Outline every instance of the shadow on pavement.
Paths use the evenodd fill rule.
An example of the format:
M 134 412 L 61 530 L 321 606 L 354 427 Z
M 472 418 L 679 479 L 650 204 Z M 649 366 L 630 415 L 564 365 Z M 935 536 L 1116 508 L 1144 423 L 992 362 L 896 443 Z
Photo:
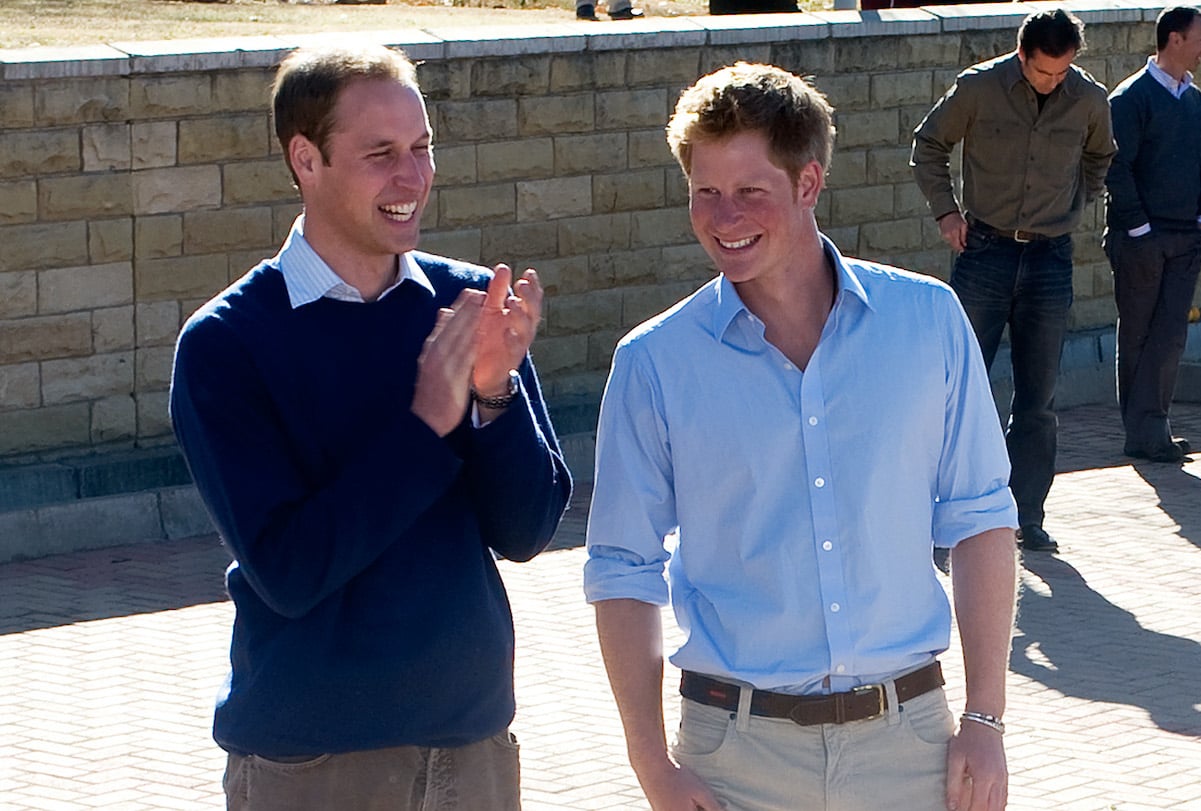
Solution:
M 1017 629 L 1010 665 L 1011 669 L 1063 694 L 1087 700 L 1129 705 L 1144 709 L 1156 725 L 1163 730 L 1184 735 L 1201 735 L 1201 682 L 1194 675 L 1201 672 L 1201 644 L 1193 640 L 1143 628 L 1134 615 L 1090 588 L 1078 571 L 1063 559 L 1031 555 L 1024 562 L 1025 569 L 1042 581 L 1042 587 L 1025 588 L 1020 599 Z
M 1194 459 L 1182 465 L 1173 465 L 1149 463 L 1136 464 L 1133 469 L 1158 495 L 1160 508 L 1180 526 L 1178 534 L 1201 549 L 1201 464 L 1201 460 Z

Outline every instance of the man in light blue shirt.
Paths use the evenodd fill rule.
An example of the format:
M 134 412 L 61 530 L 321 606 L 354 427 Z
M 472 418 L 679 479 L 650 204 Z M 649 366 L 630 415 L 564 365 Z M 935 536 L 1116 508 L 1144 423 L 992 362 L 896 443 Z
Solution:
M 979 348 L 955 295 L 938 280 L 842 256 L 818 230 L 814 214 L 833 146 L 832 110 L 818 90 L 778 68 L 741 63 L 703 78 L 682 95 L 667 132 L 670 144 L 689 180 L 692 228 L 722 274 L 691 296 L 628 334 L 618 346 L 601 410 L 585 579 L 633 767 L 654 811 L 902 808 L 910 811 L 1003 809 L 1007 784 L 1001 720 L 1014 603 L 1016 510 L 1008 487 L 1009 465 Z M 968 680 L 967 705 L 956 733 L 935 656 L 949 646 L 950 610 L 930 560 L 932 545 L 953 548 L 955 594 Z M 663 726 L 660 606 L 670 601 L 686 638 L 671 660 L 684 671 L 681 730 L 669 753 Z

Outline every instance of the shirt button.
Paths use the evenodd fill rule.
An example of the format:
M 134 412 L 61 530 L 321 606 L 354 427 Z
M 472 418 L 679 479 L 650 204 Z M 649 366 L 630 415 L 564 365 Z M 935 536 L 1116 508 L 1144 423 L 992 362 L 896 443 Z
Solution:
M 832 550 L 833 546 L 832 541 L 827 540 L 822 543 L 823 550 L 828 551 Z
M 831 612 L 835 613 L 839 612 L 841 607 L 839 603 L 831 603 L 830 608 Z
M 821 488 L 825 486 L 825 480 L 821 477 L 817 477 L 814 482 L 816 487 Z
M 818 423 L 818 419 L 814 416 L 810 416 L 808 419 L 808 424 L 811 426 L 816 426 Z
M 845 673 L 846 669 L 846 665 L 840 664 L 835 667 L 835 672 L 840 674 Z
M 784 365 L 784 369 L 788 371 L 792 371 L 795 367 L 790 363 L 785 363 Z

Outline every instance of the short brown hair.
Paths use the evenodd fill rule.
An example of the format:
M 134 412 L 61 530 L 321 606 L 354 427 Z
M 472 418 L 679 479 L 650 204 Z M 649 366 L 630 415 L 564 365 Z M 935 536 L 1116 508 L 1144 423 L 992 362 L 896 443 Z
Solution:
M 806 80 L 775 66 L 739 62 L 703 77 L 682 93 L 666 130 L 669 146 L 686 175 L 690 173 L 692 145 L 699 140 L 720 140 L 745 131 L 760 131 L 767 137 L 772 160 L 788 172 L 795 184 L 804 165 L 816 160 L 825 171 L 829 167 L 836 131 L 833 121 L 833 109 L 824 95 Z
M 1082 54 L 1086 48 L 1083 22 L 1073 14 L 1061 8 L 1056 9 L 1030 13 L 1023 21 L 1019 28 L 1017 39 L 1018 49 L 1027 57 L 1033 56 L 1036 51 L 1056 60 L 1069 53 Z
M 334 125 L 334 111 L 340 92 L 352 81 L 367 79 L 393 80 L 419 91 L 414 65 L 403 52 L 380 46 L 365 46 L 361 48 L 298 49 L 285 58 L 278 69 L 272 88 L 272 106 L 276 133 L 289 169 L 296 180 L 290 161 L 288 145 L 295 136 L 300 135 L 315 143 L 326 165 L 329 160 L 325 147 Z

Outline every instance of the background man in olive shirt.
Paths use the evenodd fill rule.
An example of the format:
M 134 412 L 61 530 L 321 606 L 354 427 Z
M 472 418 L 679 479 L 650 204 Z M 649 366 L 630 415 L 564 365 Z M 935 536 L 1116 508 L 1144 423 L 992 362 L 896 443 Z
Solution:
M 1061 9 L 1030 14 L 1019 27 L 1016 51 L 966 69 L 916 128 L 911 157 L 916 179 L 937 220 L 942 237 L 958 253 L 950 280 L 971 320 L 987 366 L 991 369 L 1004 328 L 1009 325 L 1014 388 L 1006 437 L 1012 468 L 1010 485 L 1018 506 L 1021 546 L 1030 551 L 1057 551 L 1057 544 L 1042 527 L 1045 500 L 1054 475 L 1057 427 L 1053 400 L 1072 293 L 1072 231 L 1080 221 L 1085 205 L 1101 193 L 1114 147 L 1105 88 L 1072 62 L 1085 47 L 1082 21 Z M 963 141 L 963 206 L 955 198 L 949 171 L 952 147 Z

